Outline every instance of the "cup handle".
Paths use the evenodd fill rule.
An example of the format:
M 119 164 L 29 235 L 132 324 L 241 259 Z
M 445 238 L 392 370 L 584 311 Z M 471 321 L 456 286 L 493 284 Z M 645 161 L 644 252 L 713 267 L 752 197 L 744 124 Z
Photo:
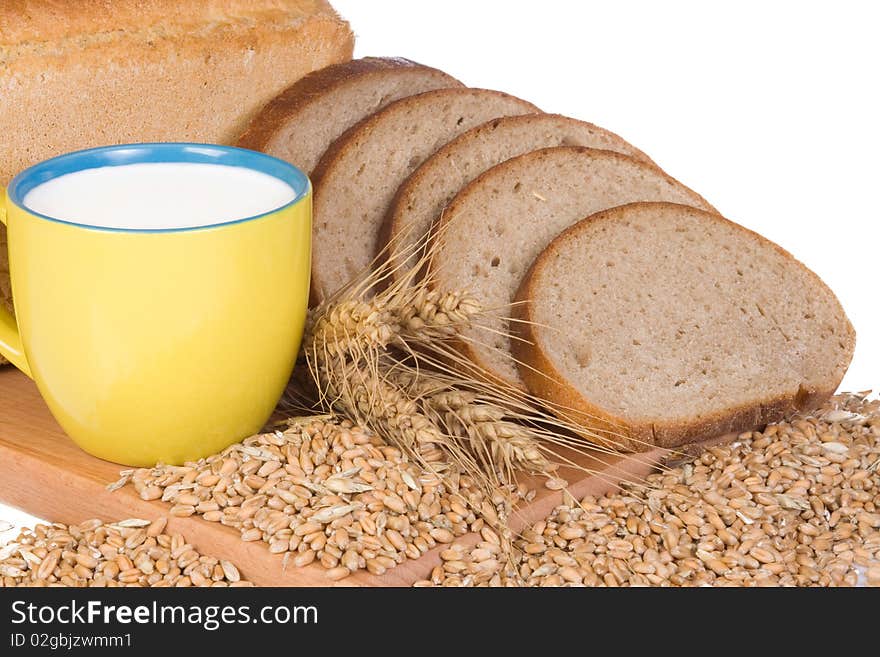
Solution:
M 0 302 L 0 353 L 27 376 L 32 378 L 31 370 L 24 353 L 20 335 L 15 317 L 9 311 L 4 305 Z M 7 203 L 5 189 L 0 189 L 0 223 L 7 225 L 6 201 Z

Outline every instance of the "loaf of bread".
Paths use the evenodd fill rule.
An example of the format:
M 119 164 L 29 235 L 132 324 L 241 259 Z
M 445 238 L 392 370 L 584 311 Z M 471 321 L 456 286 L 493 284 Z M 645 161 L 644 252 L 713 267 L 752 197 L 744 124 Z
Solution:
M 354 126 L 332 144 L 313 172 L 314 194 L 314 217 L 312 269 L 312 303 L 319 303 L 367 270 L 377 254 L 381 226 L 397 188 L 425 159 L 446 143 L 469 129 L 496 117 L 533 113 L 539 110 L 529 102 L 497 91 L 461 88 L 450 88 L 431 91 L 398 100 Z
M 288 161 L 307 173 L 311 173 L 321 156 L 334 141 L 352 126 L 391 103 L 404 97 L 436 89 L 464 86 L 445 72 L 402 58 L 368 57 L 342 63 L 313 72 L 297 82 L 271 101 L 253 117 L 245 131 L 236 142 L 238 146 L 264 152 Z
M 413 246 L 426 241 L 432 226 L 458 191 L 491 167 L 524 153 L 553 146 L 580 146 L 616 151 L 653 165 L 649 157 L 615 134 L 593 124 L 554 114 L 531 114 L 495 119 L 470 130 L 444 146 L 422 164 L 399 188 L 383 224 L 380 245 L 387 249 L 387 259 L 393 264 L 392 275 L 400 279 L 420 258 L 421 250 Z M 409 266 L 400 266 L 404 260 Z
M 306 73 L 350 58 L 354 40 L 350 29 L 325 0 L 116 0 L 112 3 L 96 0 L 76 0 L 64 3 L 48 0 L 11 0 L 0 5 L 0 89 L 4 89 L 0 106 L 0 129 L 4 147 L 0 151 L 0 185 L 24 167 L 63 152 L 110 143 L 174 140 L 231 143 L 258 109 Z
M 656 445 L 671 447 L 702 438 L 751 429 L 819 406 L 836 390 L 854 353 L 855 333 L 839 302 L 820 278 L 779 247 L 760 236 L 713 213 L 670 203 L 638 203 L 611 209 L 582 220 L 552 241 L 533 263 L 517 294 L 520 340 L 513 341 L 513 353 L 521 360 L 520 373 L 533 393 L 578 414 L 585 425 L 602 428 L 638 449 Z
M 438 238 L 433 248 L 430 266 L 431 283 L 442 291 L 469 290 L 487 308 L 509 317 L 511 303 L 522 279 L 532 262 L 555 236 L 584 217 L 604 209 L 637 201 L 669 201 L 710 209 L 710 205 L 697 194 L 652 165 L 612 151 L 573 147 L 555 147 L 530 152 L 493 167 L 465 187 L 447 207 L 438 224 Z M 486 372 L 489 378 L 524 389 L 510 352 L 509 325 L 495 318 L 486 320 L 485 327 L 466 329 L 461 347 L 466 357 Z
M 21 170 L 44 159 L 68 151 L 114 143 L 160 141 L 185 141 L 227 143 L 235 140 L 256 110 L 308 72 L 352 58 L 353 32 L 325 0 L 115 0 L 111 3 L 101 0 L 9 0 L 0 4 L 0 186 Z M 4 247 L 0 252 L 0 297 L 9 306 L 7 253 Z

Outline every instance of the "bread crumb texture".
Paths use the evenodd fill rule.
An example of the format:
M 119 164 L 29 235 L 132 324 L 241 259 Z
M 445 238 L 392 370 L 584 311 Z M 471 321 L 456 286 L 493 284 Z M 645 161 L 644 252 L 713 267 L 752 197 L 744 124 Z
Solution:
M 818 277 L 781 248 L 754 233 L 715 214 L 669 203 L 640 203 L 604 212 L 582 221 L 552 242 L 535 264 L 519 295 L 531 299 L 528 310 L 534 346 L 552 365 L 558 375 L 589 404 L 628 423 L 693 426 L 713 421 L 718 415 L 787 398 L 794 407 L 805 394 L 816 391 L 834 392 L 853 355 L 855 333 L 836 297 Z

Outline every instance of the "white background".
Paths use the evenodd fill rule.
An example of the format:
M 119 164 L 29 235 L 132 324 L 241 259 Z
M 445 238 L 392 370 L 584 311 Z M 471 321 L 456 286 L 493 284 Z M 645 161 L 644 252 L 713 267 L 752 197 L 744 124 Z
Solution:
M 878 296 L 877 257 L 880 234 L 880 39 L 874 2 L 690 2 L 517 0 L 497 1 L 333 0 L 334 5 L 351 23 L 358 37 L 356 55 L 400 55 L 444 69 L 469 85 L 503 90 L 534 102 L 543 109 L 588 120 L 615 131 L 646 152 L 669 173 L 700 193 L 724 214 L 779 243 L 823 277 L 840 298 L 858 332 L 857 352 L 842 387 L 854 391 L 880 386 L 880 300 Z M 20 521 L 23 517 L 0 505 L 0 519 Z

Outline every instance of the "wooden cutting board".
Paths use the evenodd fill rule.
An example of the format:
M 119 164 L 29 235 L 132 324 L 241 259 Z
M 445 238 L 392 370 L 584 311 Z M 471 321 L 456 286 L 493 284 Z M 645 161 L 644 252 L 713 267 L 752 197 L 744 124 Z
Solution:
M 109 522 L 129 518 L 153 519 L 167 514 L 169 506 L 159 501 L 143 501 L 130 486 L 111 493 L 105 489 L 107 484 L 117 480 L 122 466 L 90 456 L 74 445 L 51 416 L 32 381 L 12 367 L 0 368 L 0 501 L 42 518 L 72 524 L 96 517 Z M 336 584 L 327 579 L 320 565 L 282 568 L 282 555 L 272 555 L 263 542 L 242 542 L 237 530 L 194 517 L 180 518 L 169 517 L 168 531 L 182 533 L 198 551 L 235 562 L 245 578 L 263 586 L 327 586 Z M 590 477 L 575 469 L 560 472 L 570 483 L 568 491 L 577 498 L 590 494 L 601 494 L 616 487 L 623 480 L 636 481 L 653 470 L 665 452 L 658 450 L 643 454 L 610 457 L 600 453 L 574 457 L 579 464 L 599 473 Z M 343 585 L 406 586 L 426 577 L 439 562 L 440 547 L 413 561 L 407 561 L 381 576 L 374 576 L 363 570 L 338 583 Z M 563 492 L 547 490 L 540 481 L 534 481 L 538 494 L 532 502 L 519 508 L 512 522 L 515 530 L 544 517 L 562 501 Z M 459 540 L 477 540 L 473 535 Z

